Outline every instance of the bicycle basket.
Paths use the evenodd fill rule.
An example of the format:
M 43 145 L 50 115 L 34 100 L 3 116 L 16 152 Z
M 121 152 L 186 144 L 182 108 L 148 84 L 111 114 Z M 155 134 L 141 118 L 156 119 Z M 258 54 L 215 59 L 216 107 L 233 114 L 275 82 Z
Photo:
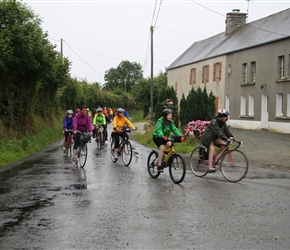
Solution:
M 131 128 L 127 127 L 123 127 L 122 131 L 127 133 L 130 132 L 131 132 Z
M 82 134 L 80 138 L 80 140 L 82 143 L 86 143 L 90 141 L 91 137 L 92 136 L 88 133 L 84 133 L 86 134 Z

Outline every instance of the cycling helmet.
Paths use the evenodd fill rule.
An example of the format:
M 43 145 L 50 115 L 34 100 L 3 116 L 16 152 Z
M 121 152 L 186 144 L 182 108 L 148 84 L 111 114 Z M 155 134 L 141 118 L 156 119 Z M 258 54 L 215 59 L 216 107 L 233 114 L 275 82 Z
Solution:
M 172 114 L 173 113 L 171 109 L 167 109 L 167 108 L 163 110 L 162 113 L 163 116 L 167 116 L 168 114 Z
M 97 112 L 102 112 L 103 111 L 102 108 L 99 107 L 97 110 Z
M 118 113 L 116 114 L 123 113 L 124 113 L 124 109 L 122 108 L 118 108 L 116 112 Z
M 219 109 L 218 111 L 218 115 L 216 116 L 221 117 L 226 117 L 230 114 L 228 110 L 226 109 Z
M 67 110 L 66 113 L 69 114 L 73 114 L 73 111 L 71 110 Z

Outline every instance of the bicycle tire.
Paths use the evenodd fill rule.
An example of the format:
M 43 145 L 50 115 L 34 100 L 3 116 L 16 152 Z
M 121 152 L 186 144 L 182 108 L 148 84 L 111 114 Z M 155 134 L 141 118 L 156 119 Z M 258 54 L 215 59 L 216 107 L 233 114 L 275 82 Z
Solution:
M 122 159 L 125 166 L 129 166 L 131 162 L 132 158 L 132 153 L 133 155 L 132 149 L 132 145 L 130 141 L 128 140 L 127 140 L 123 142 L 122 147 Z
M 147 165 L 147 169 L 150 176 L 155 179 L 160 175 L 160 171 L 159 173 L 157 169 L 158 161 L 158 153 L 155 151 L 151 151 L 149 155 L 148 154 Z
M 232 150 L 234 151 L 229 151 L 222 157 L 220 165 L 221 171 L 224 178 L 230 182 L 238 182 L 242 180 L 246 175 L 249 167 L 248 160 L 245 154 L 239 150 Z
M 172 180 L 175 184 L 179 184 L 184 180 L 186 172 L 186 165 L 184 160 L 182 156 L 178 154 L 173 154 L 171 157 L 169 165 L 169 173 Z
M 98 131 L 96 135 L 96 137 L 97 149 L 100 149 L 101 147 L 101 140 L 100 131 Z
M 208 166 L 204 161 L 204 160 L 200 158 L 199 152 L 202 147 L 203 149 L 203 146 L 196 146 L 192 151 L 190 155 L 189 162 L 190 168 L 193 174 L 198 177 L 204 177 L 208 172 Z
M 85 166 L 87 158 L 87 144 L 83 144 L 85 145 L 82 145 L 79 152 L 78 161 L 79 166 L 82 168 Z
M 111 150 L 110 154 L 111 156 L 111 160 L 112 160 L 114 164 L 115 162 L 116 164 L 117 160 L 115 160 L 114 155 L 114 148 L 115 142 L 116 141 L 112 140 L 110 150 Z

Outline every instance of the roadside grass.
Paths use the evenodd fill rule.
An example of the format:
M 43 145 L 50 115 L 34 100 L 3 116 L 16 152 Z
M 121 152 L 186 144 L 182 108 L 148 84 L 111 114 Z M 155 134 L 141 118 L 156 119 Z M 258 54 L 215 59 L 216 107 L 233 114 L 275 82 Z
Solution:
M 36 125 L 37 129 L 35 133 L 28 132 L 24 135 L 18 137 L 10 138 L 4 135 L 1 136 L 0 143 L 1 158 L 0 161 L 0 168 L 8 165 L 19 160 L 23 159 L 32 154 L 39 151 L 55 141 L 60 140 L 63 136 L 61 132 L 63 119 L 63 116 L 56 116 L 49 120 L 38 117 L 34 117 L 33 119 Z
M 145 133 L 143 134 L 136 134 L 134 135 L 134 139 L 135 139 L 141 144 L 151 148 L 157 148 L 157 147 L 153 141 L 152 136 L 152 134 L 155 128 L 154 126 L 147 126 L 147 123 L 145 126 Z M 176 152 L 184 154 L 188 154 L 192 151 L 194 147 L 200 143 L 199 139 L 194 138 L 190 138 L 188 135 L 182 143 L 176 143 L 174 144 Z M 142 121 L 145 122 L 145 120 Z

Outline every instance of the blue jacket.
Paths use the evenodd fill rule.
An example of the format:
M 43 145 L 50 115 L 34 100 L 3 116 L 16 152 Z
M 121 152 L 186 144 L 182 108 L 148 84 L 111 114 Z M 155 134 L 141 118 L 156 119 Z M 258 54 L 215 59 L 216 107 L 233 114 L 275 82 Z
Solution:
M 69 116 L 65 116 L 63 120 L 63 129 L 66 130 L 73 130 L 73 123 L 74 119 L 73 117 L 69 118 L 67 117 Z

